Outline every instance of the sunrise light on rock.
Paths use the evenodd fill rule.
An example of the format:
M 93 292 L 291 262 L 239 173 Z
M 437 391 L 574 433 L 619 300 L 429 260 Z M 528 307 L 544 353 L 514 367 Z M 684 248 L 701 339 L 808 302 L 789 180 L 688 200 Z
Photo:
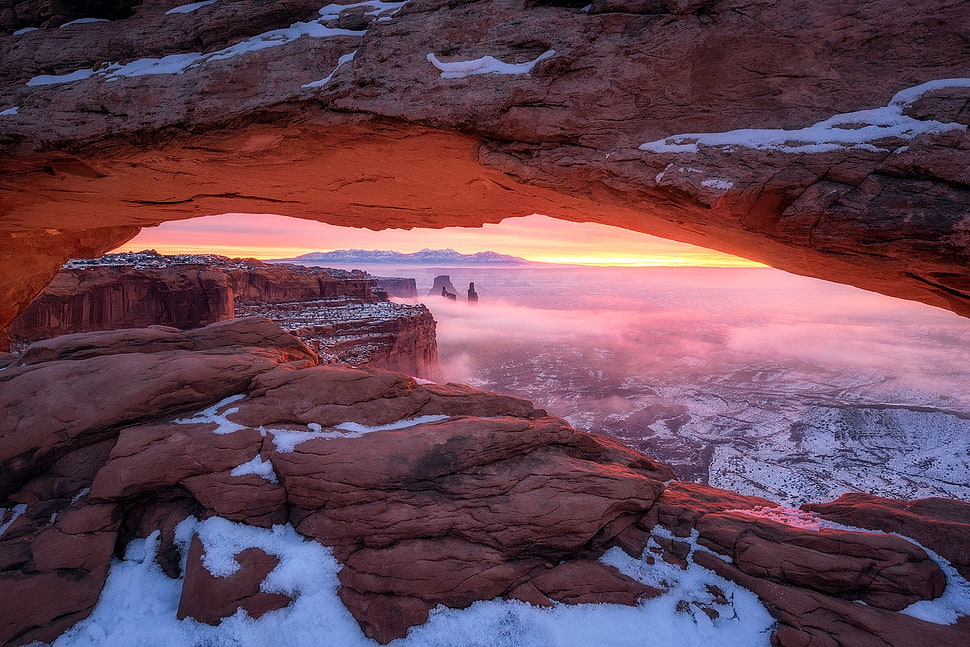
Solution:
M 970 12 L 961 0 L 490 0 L 2 0 L 0 18 L 0 647 L 53 647 L 968 647 L 970 634 Z

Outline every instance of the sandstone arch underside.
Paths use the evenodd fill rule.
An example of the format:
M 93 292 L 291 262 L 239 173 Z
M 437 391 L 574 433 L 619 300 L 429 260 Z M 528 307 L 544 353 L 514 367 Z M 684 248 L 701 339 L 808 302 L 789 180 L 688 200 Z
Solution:
M 362 2 L 343 7 L 302 0 L 269 3 L 223 0 L 187 13 L 168 13 L 179 1 L 134 2 L 132 17 L 55 28 L 75 16 L 40 16 L 44 2 L 17 2 L 0 20 L 0 164 L 0 328 L 7 326 L 69 257 L 98 255 L 163 221 L 228 212 L 274 213 L 369 228 L 474 225 L 531 213 L 609 224 L 715 248 L 793 271 L 940 306 L 970 317 L 970 16 L 960 1 L 914 5 L 891 0 L 859 0 L 834 6 L 808 2 L 761 3 L 738 0 L 599 0 L 579 9 L 573 2 L 411 0 L 403 3 Z M 26 25 L 44 28 L 12 35 Z

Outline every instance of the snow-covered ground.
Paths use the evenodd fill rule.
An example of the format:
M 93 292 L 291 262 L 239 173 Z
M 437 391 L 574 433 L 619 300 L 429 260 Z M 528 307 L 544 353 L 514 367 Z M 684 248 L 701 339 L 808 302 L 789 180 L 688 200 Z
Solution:
M 191 517 L 178 526 L 177 537 L 185 562 L 192 533 L 198 533 L 206 551 L 203 563 L 212 574 L 226 576 L 239 569 L 233 555 L 250 546 L 279 557 L 280 563 L 264 580 L 261 590 L 294 596 L 293 604 L 253 620 L 241 611 L 214 627 L 191 620 L 176 620 L 181 581 L 168 578 L 154 560 L 158 547 L 157 534 L 128 544 L 124 560 L 115 560 L 96 610 L 53 643 L 54 647 L 101 647 L 105 645 L 150 645 L 154 647 L 260 647 L 277 644 L 292 647 L 360 647 L 378 645 L 364 635 L 337 595 L 339 565 L 328 548 L 300 536 L 288 525 L 265 530 L 213 517 L 201 522 Z M 644 583 L 669 589 L 667 594 L 632 607 L 617 605 L 558 605 L 547 610 L 516 601 L 495 600 L 478 602 L 463 610 L 437 608 L 427 623 L 411 629 L 407 637 L 390 642 L 393 647 L 588 647 L 595 644 L 616 647 L 701 647 L 768 646 L 773 620 L 753 594 L 695 564 L 683 571 L 659 559 L 650 564 L 613 548 L 601 560 Z M 717 610 L 720 616 L 712 621 L 699 606 L 677 607 L 680 600 L 695 601 Z M 708 585 L 725 592 L 726 602 L 716 599 Z

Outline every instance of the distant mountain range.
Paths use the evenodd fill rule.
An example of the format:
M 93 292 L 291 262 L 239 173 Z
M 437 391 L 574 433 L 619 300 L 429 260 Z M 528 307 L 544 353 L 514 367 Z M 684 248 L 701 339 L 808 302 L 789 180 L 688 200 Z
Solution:
M 412 253 L 403 253 L 394 251 L 350 249 L 325 252 L 312 252 L 292 258 L 274 260 L 278 261 L 307 262 L 334 264 L 403 264 L 436 266 L 441 265 L 525 265 L 531 262 L 521 258 L 489 251 L 472 254 L 463 254 L 451 249 L 436 250 L 426 249 Z

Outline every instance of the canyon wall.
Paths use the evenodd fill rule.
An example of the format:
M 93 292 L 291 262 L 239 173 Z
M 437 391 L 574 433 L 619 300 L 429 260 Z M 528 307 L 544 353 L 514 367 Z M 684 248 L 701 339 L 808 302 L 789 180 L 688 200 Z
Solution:
M 338 300 L 267 304 L 244 304 L 237 307 L 237 316 L 266 316 L 297 337 L 318 354 L 322 363 L 335 363 L 361 367 L 374 367 L 397 371 L 420 378 L 435 378 L 438 374 L 438 359 L 436 335 L 436 323 L 430 311 L 423 305 L 407 305 L 388 302 L 342 302 Z
M 270 264 L 251 259 L 223 266 L 229 278 L 236 300 L 240 303 L 282 303 L 337 298 L 341 297 L 370 302 L 378 300 L 374 290 L 380 286 L 376 279 L 360 277 L 334 277 L 329 271 L 319 268 L 287 264 L 283 265 Z
M 133 236 L 137 228 L 175 219 L 229 212 L 276 213 L 360 228 L 472 226 L 530 213 L 609 224 L 707 246 L 798 272 L 970 314 L 968 231 L 970 57 L 964 2 L 943 0 L 915 5 L 893 0 L 856 0 L 846 3 L 794 2 L 595 0 L 582 6 L 572 2 L 411 0 L 403 4 L 333 6 L 301 0 L 256 4 L 242 0 L 223 0 L 188 13 L 166 13 L 178 2 L 120 3 L 110 21 L 66 26 L 40 1 L 19 3 L 0 22 L 0 249 L 0 327 L 5 327 L 70 257 L 103 253 Z M 24 24 L 41 29 L 13 35 Z
M 418 295 L 415 279 L 411 278 L 387 277 L 378 277 L 379 284 L 390 296 L 402 298 L 416 298 Z
M 186 329 L 197 328 L 237 316 L 265 315 L 308 344 L 326 362 L 398 370 L 414 376 L 433 377 L 437 371 L 436 323 L 425 306 L 389 303 L 377 280 L 358 273 L 292 265 L 272 265 L 253 259 L 233 259 L 212 255 L 161 256 L 151 251 L 70 261 L 38 298 L 11 324 L 10 335 L 15 347 L 65 334 L 157 325 Z M 414 279 L 397 279 L 402 286 L 413 286 Z
M 233 317 L 234 310 L 233 290 L 229 278 L 224 272 L 201 264 L 153 269 L 148 271 L 129 266 L 104 266 L 96 269 L 67 267 L 57 274 L 54 280 L 10 326 L 10 337 L 14 343 L 24 343 L 71 333 L 159 325 L 181 328 L 196 328 Z

